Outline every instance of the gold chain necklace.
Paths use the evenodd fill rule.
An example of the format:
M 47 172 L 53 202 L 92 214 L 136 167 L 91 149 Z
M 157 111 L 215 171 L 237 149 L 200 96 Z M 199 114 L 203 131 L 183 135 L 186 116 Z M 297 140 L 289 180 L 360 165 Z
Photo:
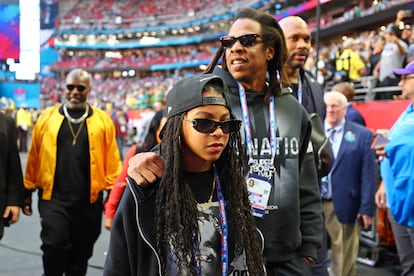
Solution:
M 212 204 L 212 200 L 215 188 L 215 180 L 213 180 L 213 182 L 211 194 L 207 202 L 203 203 L 201 203 L 199 204 L 202 210 L 204 211 L 210 208 Z
M 84 124 L 85 120 L 81 121 L 80 125 L 77 130 L 76 133 L 75 133 L 71 123 L 68 119 L 67 121 L 69 126 L 69 128 L 73 137 L 72 144 L 72 146 L 75 146 L 77 141 L 77 139 L 79 135 Z

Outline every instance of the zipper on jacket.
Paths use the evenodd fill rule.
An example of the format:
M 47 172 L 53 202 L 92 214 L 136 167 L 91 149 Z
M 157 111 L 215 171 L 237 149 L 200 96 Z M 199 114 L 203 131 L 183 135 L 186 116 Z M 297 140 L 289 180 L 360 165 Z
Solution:
M 136 206 L 136 223 L 139 230 L 140 235 L 146 244 L 151 248 L 157 259 L 159 275 L 162 275 L 162 272 L 160 258 L 158 254 L 152 244 L 148 241 L 144 235 L 142 228 L 139 222 L 138 213 L 139 209 L 138 200 L 136 197 L 136 195 L 133 191 L 132 185 L 134 185 L 135 184 L 131 184 L 128 178 L 126 180 L 128 184 Z

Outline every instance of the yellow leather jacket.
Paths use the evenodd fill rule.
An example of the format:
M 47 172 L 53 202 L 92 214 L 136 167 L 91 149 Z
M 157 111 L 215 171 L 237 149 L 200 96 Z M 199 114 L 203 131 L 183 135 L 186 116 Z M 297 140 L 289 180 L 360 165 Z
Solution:
M 22 108 L 21 108 L 17 111 L 16 116 L 16 123 L 17 127 L 21 127 L 25 130 L 29 130 L 27 129 L 32 126 L 32 123 L 31 116 L 30 112 L 25 110 Z
M 44 111 L 35 124 L 32 135 L 32 141 L 28 156 L 24 179 L 25 188 L 32 191 L 38 188 L 44 189 L 42 199 L 46 200 L 50 200 L 52 195 L 56 165 L 57 147 L 57 138 L 59 130 L 64 119 L 64 115 L 59 113 L 60 103 Z M 92 107 L 93 113 L 86 121 L 88 131 L 90 162 L 90 202 L 93 203 L 97 200 L 99 192 L 106 189 L 111 189 L 116 178 L 121 172 L 122 166 L 118 149 L 115 137 L 115 129 L 114 124 L 108 114 L 98 108 Z

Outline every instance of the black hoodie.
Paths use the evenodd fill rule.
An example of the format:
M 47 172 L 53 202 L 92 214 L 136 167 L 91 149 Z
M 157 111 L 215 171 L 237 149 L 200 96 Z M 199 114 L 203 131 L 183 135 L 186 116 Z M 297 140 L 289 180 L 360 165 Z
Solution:
M 282 95 L 275 98 L 275 108 L 277 128 L 278 151 L 275 164 L 276 171 L 273 175 L 273 185 L 265 217 L 256 219 L 257 226 L 264 236 L 265 247 L 264 252 L 265 257 L 268 262 L 282 262 L 289 261 L 295 255 L 317 259 L 317 248 L 321 246 L 322 236 L 322 209 L 313 151 L 310 142 L 311 127 L 308 114 L 303 107 L 288 90 L 283 90 Z M 269 108 L 264 102 L 265 92 L 250 91 L 246 89 L 246 95 L 249 112 L 253 143 L 256 149 L 253 156 L 256 161 L 249 169 L 254 173 L 261 173 L 262 164 L 270 160 Z M 230 104 L 233 112 L 238 119 L 242 119 L 240 99 L 237 83 L 228 72 L 216 66 L 213 73 L 224 79 L 229 88 L 230 94 Z

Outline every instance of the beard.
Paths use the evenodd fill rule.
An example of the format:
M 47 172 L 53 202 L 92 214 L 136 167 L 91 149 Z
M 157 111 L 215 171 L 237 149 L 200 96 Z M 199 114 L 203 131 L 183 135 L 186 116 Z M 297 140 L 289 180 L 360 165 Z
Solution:
M 304 51 L 295 51 L 297 52 L 293 52 L 289 57 L 287 62 L 289 66 L 290 67 L 295 70 L 295 69 L 299 69 L 303 68 L 304 65 L 308 57 L 308 53 Z M 305 56 L 306 58 L 302 61 L 296 61 L 295 58 L 296 54 L 297 55 Z
M 68 109 L 81 110 L 87 109 L 86 108 L 87 103 L 86 101 L 82 101 L 78 103 L 72 103 L 72 102 L 68 100 L 67 99 L 65 103 Z
M 304 68 L 303 67 L 303 64 L 302 63 L 298 63 L 290 62 L 289 65 L 293 70 L 300 69 Z

